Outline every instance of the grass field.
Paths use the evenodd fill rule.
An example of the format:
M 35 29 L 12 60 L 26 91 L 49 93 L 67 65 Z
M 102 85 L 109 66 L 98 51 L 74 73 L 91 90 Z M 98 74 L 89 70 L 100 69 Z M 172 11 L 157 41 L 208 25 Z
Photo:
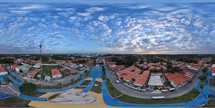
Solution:
M 211 86 L 215 86 L 215 78 L 211 78 L 213 79 L 210 79 L 209 84 Z
M 192 100 L 198 96 L 199 96 L 200 93 L 195 89 L 193 89 L 193 90 L 186 94 L 185 95 L 174 98 L 168 99 L 142 99 L 129 96 L 124 94 L 118 98 L 120 100 L 124 102 L 132 103 L 145 104 L 153 104 L 158 103 L 156 104 L 161 104 L 176 103 L 187 102 Z M 109 80 L 107 80 L 106 85 L 109 92 L 112 96 L 113 97 L 118 96 L 122 94 L 121 92 L 115 89 Z

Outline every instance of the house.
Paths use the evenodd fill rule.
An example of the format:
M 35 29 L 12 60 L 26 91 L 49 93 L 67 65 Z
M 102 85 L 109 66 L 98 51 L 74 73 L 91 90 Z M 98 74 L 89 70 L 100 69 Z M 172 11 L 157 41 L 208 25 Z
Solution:
M 125 68 L 125 65 L 117 65 L 117 70 L 121 70 Z
M 28 77 L 30 78 L 34 78 L 37 74 L 39 72 L 33 71 L 32 71 L 28 73 Z
M 13 64 L 12 66 L 11 64 L 11 68 L 16 71 L 19 72 L 19 69 L 17 67 L 19 66 L 17 64 Z
M 77 73 L 73 70 L 70 70 L 70 74 L 75 75 Z
M 201 66 L 195 65 L 188 65 L 187 67 L 189 68 L 197 71 L 200 67 Z
M 47 81 L 51 81 L 51 76 L 45 75 L 45 79 L 43 80 Z
M 184 74 L 184 76 L 186 76 L 190 78 L 193 78 L 194 74 L 193 72 L 185 70 L 183 70 Z
M 0 76 L 5 75 L 9 74 L 8 73 L 3 67 L 0 67 Z
M 61 78 L 62 76 L 62 75 L 59 70 L 53 69 L 51 71 L 52 78 Z
M 210 73 L 211 71 L 212 76 L 215 76 L 215 66 L 210 68 Z
M 150 74 L 150 71 L 144 71 L 142 75 L 139 77 L 138 76 L 134 82 L 134 85 L 142 87 L 143 86 L 145 86 Z
M 182 73 L 175 72 L 174 74 L 172 73 L 166 73 L 165 76 L 170 82 L 172 86 L 173 85 L 175 87 L 179 87 L 187 83 L 191 78 L 183 75 Z

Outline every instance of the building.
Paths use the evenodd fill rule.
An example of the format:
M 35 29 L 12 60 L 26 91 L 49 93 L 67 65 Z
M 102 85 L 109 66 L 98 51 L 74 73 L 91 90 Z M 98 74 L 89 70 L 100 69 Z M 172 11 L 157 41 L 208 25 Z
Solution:
M 33 67 L 39 69 L 41 67 L 41 63 L 38 63 L 33 66 Z
M 193 72 L 187 70 L 183 70 L 184 74 L 184 76 L 186 76 L 190 78 L 193 78 L 194 74 Z
M 62 76 L 62 75 L 59 70 L 53 69 L 51 70 L 52 78 L 56 79 L 54 78 L 61 78 Z
M 33 71 L 32 71 L 28 73 L 28 77 L 30 78 L 34 78 L 37 74 L 39 72 Z
M 211 71 L 212 76 L 215 76 L 215 65 L 214 63 L 210 69 L 210 73 Z
M 190 69 L 198 71 L 196 70 L 199 70 L 200 66 L 196 65 L 190 65 L 186 66 Z
M 70 70 L 70 74 L 72 75 L 76 75 L 76 72 L 74 70 Z
M 150 71 L 144 71 L 142 75 L 138 77 L 135 77 L 136 80 L 134 81 L 134 85 L 139 86 L 141 87 L 146 85 L 148 83 L 146 83 L 149 77 L 150 73 Z
M 184 74 L 176 72 L 174 73 L 166 73 L 165 76 L 170 82 L 172 86 L 176 87 L 177 88 L 187 83 L 190 79 L 190 77 L 184 76 Z
M 0 67 L 0 76 L 5 75 L 9 74 L 8 73 L 3 67 Z
M 47 81 L 51 81 L 51 76 L 45 75 L 45 79 L 43 80 Z

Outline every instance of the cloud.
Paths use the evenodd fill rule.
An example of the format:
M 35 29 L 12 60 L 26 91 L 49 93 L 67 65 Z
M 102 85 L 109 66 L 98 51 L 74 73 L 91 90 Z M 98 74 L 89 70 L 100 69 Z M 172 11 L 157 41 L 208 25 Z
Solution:
M 105 8 L 101 7 L 103 8 L 99 7 L 92 7 L 87 9 L 86 8 L 86 12 L 92 13 L 96 12 L 105 11 L 107 9 Z
M 24 6 L 19 9 L 22 10 L 31 10 L 40 9 L 44 9 L 49 8 L 45 5 L 40 5 L 36 4 L 32 4 L 30 5 Z

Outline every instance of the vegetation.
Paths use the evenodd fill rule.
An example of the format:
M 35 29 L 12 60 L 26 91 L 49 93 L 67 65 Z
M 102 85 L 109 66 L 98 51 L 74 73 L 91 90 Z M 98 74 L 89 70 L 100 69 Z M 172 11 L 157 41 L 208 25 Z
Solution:
M 209 85 L 211 86 L 215 86 L 215 78 L 213 78 L 209 80 Z
M 14 62 L 12 58 L 4 58 L 0 59 L 0 64 L 13 64 Z
M 102 91 L 101 86 L 101 82 L 96 81 L 94 85 L 91 89 L 90 91 L 97 93 L 101 93 Z M 96 85 L 96 86 L 95 87 L 95 85 Z
M 12 97 L 10 98 L 4 99 L 0 101 L 0 107 L 29 107 L 28 104 L 29 102 L 30 104 L 30 101 L 21 99 L 16 97 Z
M 183 70 L 178 67 L 172 67 L 174 68 L 171 67 L 169 68 L 168 69 L 166 72 L 171 73 L 179 72 Z
M 208 72 L 207 71 L 207 67 L 204 67 L 202 71 L 204 73 Z
M 108 80 L 107 79 L 106 85 L 109 92 L 112 96 L 113 97 L 115 97 L 124 102 L 134 103 L 143 104 L 155 104 L 153 103 L 161 104 L 176 103 L 185 102 L 190 101 L 197 97 L 200 93 L 195 89 L 194 89 L 188 93 L 182 96 L 177 97 L 169 99 L 142 99 L 129 96 L 124 94 L 122 96 L 122 93 L 114 88 L 110 81 Z
M 25 93 L 30 94 L 34 92 L 37 88 L 37 85 L 36 85 L 32 83 L 25 83 L 20 87 L 20 91 L 24 92 Z
M 61 66 L 57 65 L 42 65 L 42 72 L 40 72 L 42 80 L 43 79 L 45 78 L 45 75 L 51 76 L 51 69 L 58 69 L 63 68 Z
M 127 56 L 122 56 L 118 57 L 116 56 L 112 58 L 112 61 L 116 62 L 116 65 L 125 65 L 127 67 L 132 65 L 137 61 L 138 57 L 134 55 L 125 55 Z
M 42 55 L 42 63 L 48 63 L 49 61 L 49 56 L 45 55 Z
M 203 82 L 204 81 L 206 80 L 206 76 L 204 75 L 202 76 L 201 77 L 200 75 L 199 80 Z

